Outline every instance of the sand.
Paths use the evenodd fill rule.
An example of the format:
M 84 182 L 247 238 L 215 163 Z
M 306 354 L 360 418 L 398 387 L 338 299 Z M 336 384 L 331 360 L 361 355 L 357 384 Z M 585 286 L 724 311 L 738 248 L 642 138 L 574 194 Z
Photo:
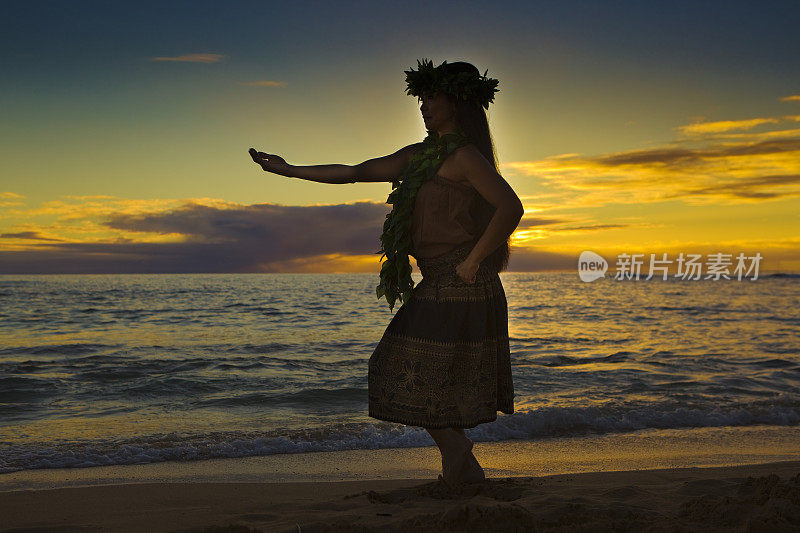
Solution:
M 342 451 L 177 463 L 19 472 L 0 475 L 0 531 L 302 531 L 546 531 L 550 532 L 611 531 L 800 531 L 800 456 L 796 428 L 757 427 L 651 431 L 622 435 L 475 444 L 475 454 L 486 467 L 488 480 L 451 491 L 436 480 L 438 453 L 435 448 Z M 274 475 L 304 477 L 315 472 L 328 479 L 338 470 L 345 481 L 276 481 Z M 541 473 L 544 463 L 562 473 Z M 635 468 L 618 468 L 639 461 Z M 592 471 L 573 470 L 577 464 Z M 776 461 L 763 461 L 767 457 L 783 457 Z M 250 476 L 263 481 L 242 481 Z M 526 469 L 535 475 L 518 475 Z

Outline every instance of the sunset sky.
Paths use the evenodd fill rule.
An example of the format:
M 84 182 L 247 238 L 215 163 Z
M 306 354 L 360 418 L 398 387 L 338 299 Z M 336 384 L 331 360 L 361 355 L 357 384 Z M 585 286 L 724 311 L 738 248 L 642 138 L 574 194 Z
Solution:
M 265 173 L 248 157 L 248 148 L 278 154 L 294 165 L 353 164 L 392 152 L 426 136 L 417 99 L 405 95 L 405 73 L 419 59 L 469 61 L 501 82 L 488 114 L 502 174 L 521 198 L 527 210 L 512 240 L 511 271 L 575 270 L 579 252 L 590 249 L 612 262 L 620 253 L 762 254 L 761 271 L 800 272 L 800 21 L 799 2 L 341 2 L 46 2 L 0 1 L 0 273 L 245 272 L 376 272 L 389 183 L 327 185 Z

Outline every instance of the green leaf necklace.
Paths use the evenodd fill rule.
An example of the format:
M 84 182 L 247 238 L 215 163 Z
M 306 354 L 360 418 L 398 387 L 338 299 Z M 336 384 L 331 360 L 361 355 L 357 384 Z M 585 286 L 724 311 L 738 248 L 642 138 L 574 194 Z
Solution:
M 411 297 L 411 292 L 414 286 L 411 276 L 411 268 L 408 256 L 412 244 L 411 231 L 413 212 L 418 189 L 426 181 L 432 178 L 448 155 L 458 148 L 470 142 L 462 132 L 444 134 L 440 136 L 434 130 L 422 142 L 423 146 L 413 155 L 407 168 L 398 179 L 392 181 L 392 191 L 389 195 L 386 203 L 393 206 L 391 212 L 386 216 L 381 237 L 381 248 L 377 253 L 382 253 L 380 260 L 385 256 L 380 273 L 380 283 L 376 288 L 377 298 L 385 297 L 392 311 L 397 298 L 406 303 Z

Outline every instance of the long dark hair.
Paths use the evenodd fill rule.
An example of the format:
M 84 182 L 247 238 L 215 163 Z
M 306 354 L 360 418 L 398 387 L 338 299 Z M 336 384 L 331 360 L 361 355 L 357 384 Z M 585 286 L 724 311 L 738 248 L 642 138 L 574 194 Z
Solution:
M 455 103 L 455 117 L 456 127 L 461 130 L 483 155 L 492 166 L 498 172 L 498 165 L 496 153 L 485 110 L 480 104 L 474 101 L 466 101 L 447 95 L 449 99 Z M 491 204 L 480 194 L 476 194 L 476 201 L 472 213 L 476 220 L 478 229 L 477 240 L 482 235 L 492 218 L 496 208 Z M 507 269 L 510 252 L 510 236 L 481 262 L 491 270 L 498 272 Z M 456 74 L 460 72 L 470 72 L 480 77 L 480 71 L 473 65 L 466 62 L 458 61 L 451 63 L 446 63 L 443 67 L 448 74 Z

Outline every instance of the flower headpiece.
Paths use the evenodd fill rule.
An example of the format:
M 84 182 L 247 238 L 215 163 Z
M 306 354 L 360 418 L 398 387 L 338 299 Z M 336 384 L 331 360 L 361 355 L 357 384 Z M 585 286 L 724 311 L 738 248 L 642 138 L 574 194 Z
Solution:
M 434 67 L 432 61 L 424 59 L 421 61 L 417 59 L 418 67 L 416 71 L 412 68 L 405 72 L 407 85 L 406 91 L 408 95 L 420 97 L 424 94 L 442 91 L 464 101 L 473 100 L 486 109 L 494 101 L 494 92 L 499 92 L 497 88 L 499 80 L 492 78 L 487 78 L 488 68 L 483 75 L 467 72 L 461 72 L 453 74 L 446 72 L 443 67 L 448 63 L 445 59 L 438 67 Z

